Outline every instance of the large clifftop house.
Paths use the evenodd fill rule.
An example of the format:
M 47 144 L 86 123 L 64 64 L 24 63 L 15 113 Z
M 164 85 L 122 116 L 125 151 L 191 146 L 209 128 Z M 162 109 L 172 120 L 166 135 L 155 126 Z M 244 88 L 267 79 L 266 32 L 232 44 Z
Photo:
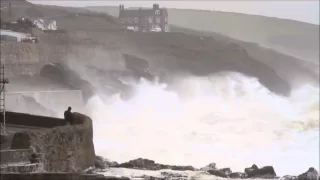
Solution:
M 168 19 L 168 13 L 166 8 L 159 8 L 159 4 L 155 4 L 154 3 L 153 8 L 144 9 L 146 8 L 132 9 L 124 9 L 124 5 L 120 5 L 119 8 L 119 17 L 120 21 L 126 25 L 127 29 L 129 29 L 138 32 L 148 32 L 152 31 L 157 32 L 169 32 Z

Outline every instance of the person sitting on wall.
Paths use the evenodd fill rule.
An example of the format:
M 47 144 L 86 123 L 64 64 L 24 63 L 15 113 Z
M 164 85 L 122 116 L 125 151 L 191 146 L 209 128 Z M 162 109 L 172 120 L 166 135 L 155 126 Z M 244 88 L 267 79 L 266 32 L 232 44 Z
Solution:
M 73 120 L 73 113 L 71 111 L 72 108 L 70 107 L 67 108 L 69 109 L 64 112 L 64 117 L 68 124 L 72 124 Z

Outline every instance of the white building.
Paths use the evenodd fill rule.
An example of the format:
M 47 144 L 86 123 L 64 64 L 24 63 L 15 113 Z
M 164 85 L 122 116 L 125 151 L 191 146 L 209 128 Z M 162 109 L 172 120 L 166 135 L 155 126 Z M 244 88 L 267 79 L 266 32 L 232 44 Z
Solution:
M 0 29 L 0 32 L 1 40 L 5 40 L 14 41 L 20 42 L 26 40 L 35 40 L 34 37 L 30 36 L 32 35 L 30 34 L 19 32 L 17 32 L 9 30 Z
M 36 26 L 37 27 L 40 29 L 45 30 L 57 30 L 58 28 L 56 22 L 57 21 L 52 20 L 38 19 L 33 22 Z

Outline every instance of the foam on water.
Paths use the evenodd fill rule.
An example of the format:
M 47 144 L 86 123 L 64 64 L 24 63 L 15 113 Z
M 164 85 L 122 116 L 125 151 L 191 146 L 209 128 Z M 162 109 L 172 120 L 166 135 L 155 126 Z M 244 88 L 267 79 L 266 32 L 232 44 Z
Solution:
M 91 99 L 87 105 L 88 114 L 94 119 L 94 140 L 96 153 L 119 162 L 127 161 L 139 157 L 152 159 L 160 163 L 180 165 L 190 165 L 201 167 L 213 162 L 217 163 L 218 167 L 231 167 L 233 171 L 240 171 L 256 162 L 257 166 L 273 165 L 278 175 L 290 174 L 295 175 L 306 171 L 310 167 L 319 168 L 319 89 L 311 86 L 306 85 L 293 91 L 289 98 L 280 97 L 270 92 L 254 78 L 235 73 L 224 73 L 207 77 L 186 77 L 177 80 L 175 90 L 166 90 L 166 85 L 143 80 L 138 84 L 134 85 L 135 95 L 131 100 L 124 102 L 116 95 L 110 98 L 109 102 L 104 102 L 97 96 Z

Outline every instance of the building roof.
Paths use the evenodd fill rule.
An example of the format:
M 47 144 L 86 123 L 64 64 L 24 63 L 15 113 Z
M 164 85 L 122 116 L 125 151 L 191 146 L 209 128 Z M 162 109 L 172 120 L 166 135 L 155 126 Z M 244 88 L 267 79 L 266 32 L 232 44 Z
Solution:
M 122 17 L 133 17 L 146 16 L 150 16 L 154 14 L 155 9 L 152 9 L 148 8 L 150 9 L 144 8 L 145 9 L 140 8 L 138 9 L 125 9 L 120 12 L 119 16 Z M 159 9 L 160 11 L 160 15 L 165 14 L 167 14 L 167 9 L 163 8 Z

